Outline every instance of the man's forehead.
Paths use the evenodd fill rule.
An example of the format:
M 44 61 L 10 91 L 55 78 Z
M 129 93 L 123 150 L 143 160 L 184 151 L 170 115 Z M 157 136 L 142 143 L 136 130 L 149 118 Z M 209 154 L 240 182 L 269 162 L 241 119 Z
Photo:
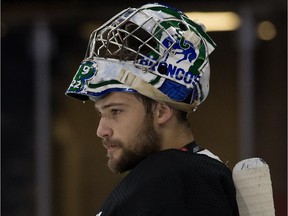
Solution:
M 96 101 L 95 104 L 96 109 L 102 109 L 108 106 L 115 105 L 124 105 L 133 102 L 133 97 L 136 101 L 136 97 L 133 96 L 133 93 L 115 92 L 107 94 L 105 97 L 104 97 Z

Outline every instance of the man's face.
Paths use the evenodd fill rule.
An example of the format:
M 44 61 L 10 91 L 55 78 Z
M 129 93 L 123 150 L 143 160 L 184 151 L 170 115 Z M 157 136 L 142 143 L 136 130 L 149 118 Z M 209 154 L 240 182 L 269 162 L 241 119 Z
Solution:
M 133 168 L 149 154 L 160 150 L 160 138 L 154 128 L 153 113 L 152 111 L 147 113 L 146 109 L 142 103 L 131 93 L 122 93 L 119 92 L 115 93 L 111 93 L 104 98 L 96 102 L 95 105 L 100 114 L 100 119 L 97 134 L 102 140 L 104 146 L 107 150 L 108 166 L 113 172 L 121 173 Z

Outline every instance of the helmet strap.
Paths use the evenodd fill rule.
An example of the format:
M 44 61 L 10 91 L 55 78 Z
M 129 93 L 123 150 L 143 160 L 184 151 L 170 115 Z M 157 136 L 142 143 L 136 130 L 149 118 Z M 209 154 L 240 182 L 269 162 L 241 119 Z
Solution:
M 134 89 L 141 94 L 153 99 L 153 100 L 165 103 L 170 106 L 178 110 L 184 111 L 188 113 L 194 111 L 197 106 L 199 105 L 199 101 L 192 102 L 194 103 L 192 104 L 188 104 L 181 102 L 177 102 L 172 100 L 166 95 L 156 88 L 142 79 L 130 72 L 129 70 L 122 68 L 119 74 L 116 78 L 117 80 L 125 85 L 130 87 Z

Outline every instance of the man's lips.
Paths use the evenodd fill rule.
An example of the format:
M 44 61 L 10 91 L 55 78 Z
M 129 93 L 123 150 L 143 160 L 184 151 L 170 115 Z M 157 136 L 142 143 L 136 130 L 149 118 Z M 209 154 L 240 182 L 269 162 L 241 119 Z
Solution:
M 110 149 L 117 147 L 117 145 L 115 144 L 104 143 L 103 146 L 107 149 L 109 150 Z
M 107 149 L 107 154 L 109 158 L 114 152 L 115 151 L 120 148 L 122 147 L 122 145 L 120 141 L 111 139 L 103 139 L 102 142 L 103 146 Z
M 105 142 L 104 140 L 103 145 L 107 150 L 107 152 L 108 158 L 112 152 L 120 146 L 116 144 L 118 143 L 108 142 L 107 141 Z
M 111 152 L 117 148 L 117 146 L 115 145 L 111 146 L 108 146 L 107 148 L 108 152 Z

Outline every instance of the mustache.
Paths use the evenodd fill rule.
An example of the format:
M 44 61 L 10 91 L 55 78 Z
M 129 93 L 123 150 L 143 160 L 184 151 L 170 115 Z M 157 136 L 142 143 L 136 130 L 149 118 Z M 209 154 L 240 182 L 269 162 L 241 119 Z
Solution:
M 117 139 L 113 139 L 106 138 L 102 139 L 102 144 L 105 148 L 114 147 L 123 147 L 123 143 L 119 140 Z

